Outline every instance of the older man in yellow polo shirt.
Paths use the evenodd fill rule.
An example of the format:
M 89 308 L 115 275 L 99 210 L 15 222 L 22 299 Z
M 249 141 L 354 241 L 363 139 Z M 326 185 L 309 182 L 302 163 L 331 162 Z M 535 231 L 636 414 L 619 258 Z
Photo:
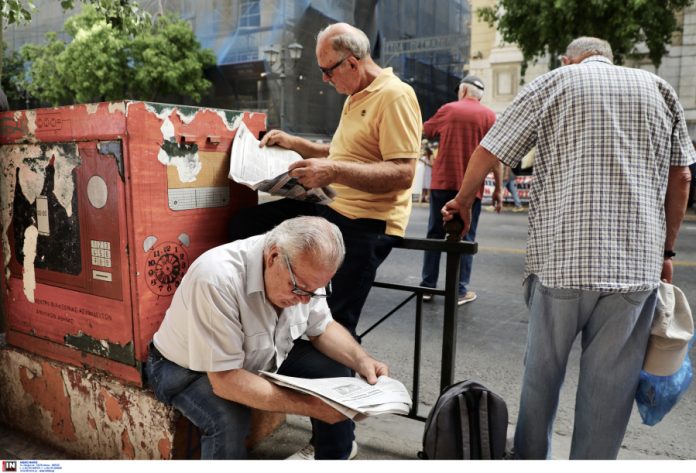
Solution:
M 346 259 L 332 281 L 334 293 L 327 299 L 334 318 L 354 335 L 361 310 L 374 280 L 377 268 L 388 255 L 395 242 L 404 236 L 411 210 L 411 187 L 420 150 L 422 123 L 420 109 L 413 89 L 395 76 L 390 68 L 381 68 L 371 58 L 369 41 L 364 32 L 344 22 L 325 27 L 317 36 L 316 55 L 324 80 L 334 86 L 337 92 L 347 95 L 338 127 L 330 144 L 320 144 L 277 130 L 269 131 L 261 141 L 261 146 L 279 146 L 296 151 L 306 159 L 290 166 L 291 172 L 305 187 L 313 188 L 331 185 L 337 194 L 333 203 L 327 206 L 285 199 L 265 204 L 239 213 L 230 223 L 231 236 L 234 240 L 265 232 L 283 220 L 300 215 L 321 216 L 334 223 L 341 229 L 346 245 Z

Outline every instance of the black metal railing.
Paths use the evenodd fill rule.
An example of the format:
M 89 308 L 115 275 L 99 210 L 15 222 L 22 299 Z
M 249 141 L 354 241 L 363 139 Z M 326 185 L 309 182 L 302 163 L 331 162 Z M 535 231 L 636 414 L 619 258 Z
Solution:
M 442 240 L 411 238 L 403 238 L 394 248 L 425 251 L 437 251 L 446 253 L 446 274 L 444 290 L 408 285 L 377 281 L 373 282 L 373 287 L 391 289 L 410 293 L 403 301 L 360 334 L 358 334 L 359 340 L 364 337 L 413 299 L 416 298 L 416 313 L 414 343 L 413 378 L 412 397 L 413 405 L 408 417 L 419 420 L 424 421 L 425 417 L 418 415 L 422 334 L 422 311 L 423 295 L 428 294 L 444 296 L 444 318 L 440 380 L 440 386 L 441 390 L 453 383 L 454 375 L 457 339 L 457 325 L 458 289 L 460 270 L 460 259 L 462 254 L 476 254 L 478 247 L 477 243 L 459 240 L 460 229 L 454 228 L 448 228 L 448 239 Z

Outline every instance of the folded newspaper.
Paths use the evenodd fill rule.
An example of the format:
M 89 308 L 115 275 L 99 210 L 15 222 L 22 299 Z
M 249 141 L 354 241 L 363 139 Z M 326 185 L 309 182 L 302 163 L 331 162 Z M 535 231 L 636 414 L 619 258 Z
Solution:
M 319 398 L 349 418 L 359 422 L 369 416 L 392 413 L 408 415 L 412 405 L 412 401 L 406 389 L 402 383 L 387 376 L 380 376 L 376 384 L 371 385 L 361 378 L 355 377 L 346 377 L 311 379 L 292 377 L 261 371 L 259 374 L 277 385 L 293 389 L 315 396 Z
M 329 204 L 335 196 L 335 191 L 328 186 L 321 188 L 307 189 L 297 179 L 290 176 L 288 172 L 288 167 L 291 163 L 303 159 L 299 153 L 276 146 L 269 146 L 259 147 L 259 142 L 242 121 L 236 132 L 231 151 L 229 178 L 253 189 L 268 193 L 272 195 L 282 196 L 294 199 L 322 204 Z

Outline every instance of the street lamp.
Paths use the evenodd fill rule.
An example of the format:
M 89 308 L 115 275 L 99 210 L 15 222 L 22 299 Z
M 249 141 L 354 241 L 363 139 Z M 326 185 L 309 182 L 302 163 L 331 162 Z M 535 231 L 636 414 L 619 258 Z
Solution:
M 263 52 L 266 60 L 272 68 L 279 61 L 279 71 L 277 76 L 280 81 L 280 90 L 281 94 L 280 101 L 280 128 L 285 131 L 285 87 L 284 80 L 286 77 L 286 55 L 290 59 L 293 65 L 301 58 L 303 47 L 300 43 L 293 43 L 284 48 L 282 47 L 279 49 L 271 47 Z

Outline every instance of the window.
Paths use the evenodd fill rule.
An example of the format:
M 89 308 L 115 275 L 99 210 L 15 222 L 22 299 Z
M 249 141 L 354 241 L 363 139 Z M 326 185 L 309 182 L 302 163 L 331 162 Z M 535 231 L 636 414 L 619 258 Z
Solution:
M 256 27 L 260 26 L 260 0 L 241 0 L 240 4 L 239 27 Z

